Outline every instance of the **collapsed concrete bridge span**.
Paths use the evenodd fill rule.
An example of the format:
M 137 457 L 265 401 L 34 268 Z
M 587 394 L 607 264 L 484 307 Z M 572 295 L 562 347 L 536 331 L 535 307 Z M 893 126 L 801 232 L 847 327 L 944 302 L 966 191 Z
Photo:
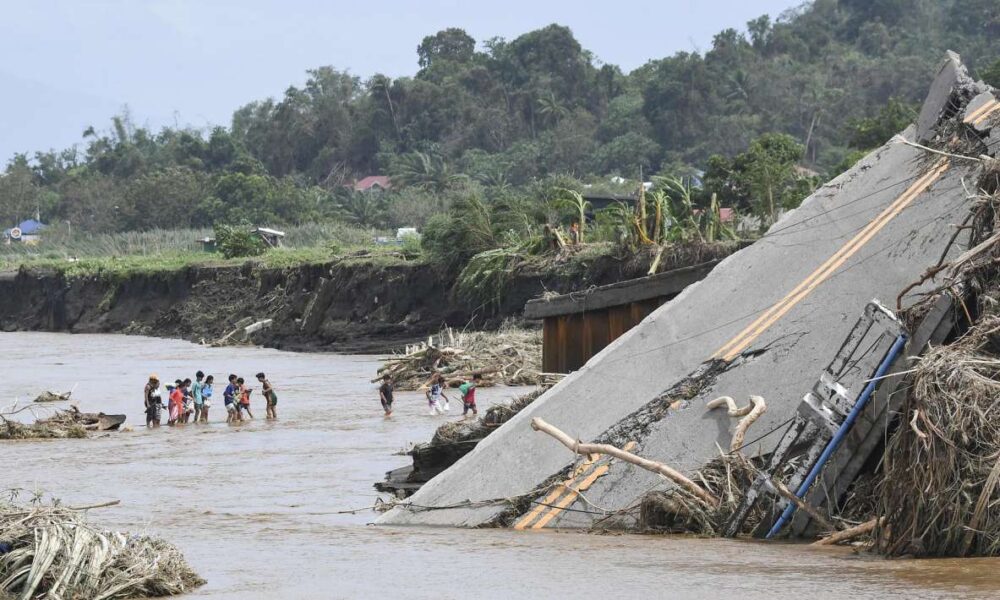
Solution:
M 647 491 L 668 486 L 661 478 L 631 466 L 593 457 L 578 463 L 574 455 L 548 437 L 532 431 L 529 421 L 537 416 L 582 440 L 612 437 L 643 456 L 691 473 L 730 444 L 732 420 L 722 412 L 705 412 L 705 400 L 725 395 L 743 399 L 752 394 L 766 397 L 769 411 L 754 425 L 750 438 L 787 422 L 873 297 L 889 304 L 945 252 L 957 224 L 969 211 L 968 189 L 974 188 L 979 162 L 933 153 L 917 145 L 942 146 L 976 126 L 973 155 L 989 152 L 990 121 L 979 120 L 990 100 L 981 96 L 991 90 L 970 80 L 957 56 L 949 53 L 932 86 L 918 123 L 815 192 L 751 246 L 723 260 L 704 280 L 691 286 L 610 345 L 478 445 L 474 451 L 423 486 L 417 494 L 382 517 L 378 523 L 471 526 L 502 524 L 526 528 L 591 526 L 600 513 L 633 507 Z M 780 435 L 756 440 L 746 453 L 770 453 Z M 917 300 L 926 286 L 910 289 L 902 300 L 904 306 Z M 974 98 L 972 122 L 962 123 Z M 1000 121 L 1000 109 L 987 117 Z

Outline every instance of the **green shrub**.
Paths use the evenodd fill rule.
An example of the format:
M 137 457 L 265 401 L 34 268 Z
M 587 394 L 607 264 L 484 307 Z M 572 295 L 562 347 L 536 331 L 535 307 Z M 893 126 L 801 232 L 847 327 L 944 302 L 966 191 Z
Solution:
M 248 227 L 242 226 L 221 225 L 217 224 L 215 228 L 216 246 L 226 259 L 258 256 L 266 252 L 267 246 L 260 237 L 250 231 Z

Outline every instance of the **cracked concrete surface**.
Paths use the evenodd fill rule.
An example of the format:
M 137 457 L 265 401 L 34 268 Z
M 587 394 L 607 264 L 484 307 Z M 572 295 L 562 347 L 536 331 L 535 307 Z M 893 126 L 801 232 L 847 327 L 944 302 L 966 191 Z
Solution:
M 705 280 L 693 285 L 612 344 L 490 436 L 449 469 L 425 485 L 410 501 L 417 506 L 454 508 L 418 511 L 400 506 L 379 518 L 379 524 L 424 524 L 474 526 L 491 523 L 511 507 L 500 499 L 524 496 L 572 464 L 575 456 L 554 440 L 529 428 L 535 415 L 583 440 L 638 438 L 638 453 L 690 473 L 728 446 L 734 422 L 723 411 L 705 412 L 705 401 L 726 394 L 743 402 L 750 393 L 765 396 L 769 409 L 747 434 L 751 440 L 788 419 L 873 297 L 892 305 L 897 293 L 938 260 L 956 224 L 970 207 L 962 184 L 975 182 L 975 166 L 953 162 L 898 211 L 885 213 L 936 164 L 920 149 L 894 142 L 879 149 L 819 190 L 776 224 L 760 241 L 721 262 Z M 781 306 L 798 284 L 811 281 L 804 294 L 758 331 L 739 357 L 712 370 L 705 386 L 691 399 L 668 408 L 663 394 L 702 367 L 722 347 L 775 306 Z M 606 510 L 626 509 L 648 490 L 666 485 L 657 476 L 618 462 L 569 508 L 586 510 L 587 502 Z M 596 515 L 565 510 L 549 522 L 548 527 L 590 526 Z M 779 437 L 773 434 L 745 450 L 767 452 Z M 940 104 L 928 115 L 950 100 L 937 87 L 929 100 Z M 862 236 L 872 222 L 881 225 L 872 235 Z M 657 412 L 654 419 L 644 418 L 643 410 Z M 944 71 L 945 80 L 964 81 Z M 924 288 L 910 291 L 911 302 Z M 809 279 L 822 270 L 826 278 Z

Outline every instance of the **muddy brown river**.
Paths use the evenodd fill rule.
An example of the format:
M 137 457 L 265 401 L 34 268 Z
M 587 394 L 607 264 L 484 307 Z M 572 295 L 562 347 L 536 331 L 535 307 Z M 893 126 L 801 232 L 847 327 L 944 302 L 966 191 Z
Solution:
M 186 597 L 219 599 L 392 597 L 397 598 L 692 598 L 1000 598 L 1000 560 L 880 560 L 841 549 L 673 537 L 591 535 L 572 532 L 532 532 L 374 527 L 372 511 L 342 515 L 340 511 L 371 506 L 376 496 L 371 483 L 406 460 L 393 454 L 409 444 L 427 440 L 444 417 L 427 417 L 421 395 L 399 393 L 394 418 L 383 419 L 371 378 L 377 365 L 375 357 L 292 353 L 261 349 L 211 349 L 177 341 L 137 337 L 0 332 L 0 379 L 3 407 L 46 390 L 73 390 L 82 410 L 127 413 L 135 430 L 86 440 L 0 442 L 0 489 L 41 490 L 76 506 L 116 499 L 122 504 L 90 513 L 101 526 L 158 534 L 179 546 L 208 584 Z M 265 370 L 279 392 L 279 422 L 264 422 L 259 398 L 255 398 L 256 422 L 229 427 L 219 400 L 211 410 L 211 424 L 147 431 L 142 425 L 142 387 L 152 371 L 164 380 L 193 375 L 199 368 L 223 381 L 230 371 L 249 377 Z M 496 388 L 479 392 L 481 409 L 520 390 Z

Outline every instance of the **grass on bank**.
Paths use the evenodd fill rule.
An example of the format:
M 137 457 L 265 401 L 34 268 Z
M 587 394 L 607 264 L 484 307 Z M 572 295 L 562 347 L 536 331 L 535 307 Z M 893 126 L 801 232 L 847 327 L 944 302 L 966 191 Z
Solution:
M 269 269 L 327 262 L 336 257 L 348 257 L 361 251 L 368 253 L 365 260 L 398 261 L 400 246 L 375 244 L 375 238 L 389 233 L 337 223 L 319 223 L 285 228 L 284 247 L 270 250 L 258 257 L 225 259 L 220 253 L 203 251 L 200 240 L 214 235 L 211 229 L 160 230 L 106 234 L 70 234 L 68 230 L 55 228 L 47 231 L 42 243 L 32 246 L 21 244 L 0 245 L 0 271 L 12 271 L 25 267 L 60 271 L 71 277 L 105 274 L 126 275 L 172 271 L 191 266 L 237 265 L 253 262 Z

